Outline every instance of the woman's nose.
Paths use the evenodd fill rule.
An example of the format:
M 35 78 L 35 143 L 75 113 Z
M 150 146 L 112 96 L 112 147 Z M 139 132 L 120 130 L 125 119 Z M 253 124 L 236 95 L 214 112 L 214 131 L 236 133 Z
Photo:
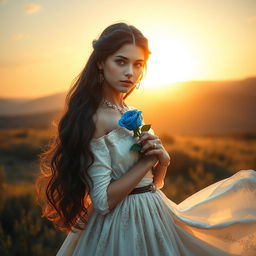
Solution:
M 125 73 L 126 76 L 129 77 L 133 76 L 133 70 L 132 65 L 128 65 Z

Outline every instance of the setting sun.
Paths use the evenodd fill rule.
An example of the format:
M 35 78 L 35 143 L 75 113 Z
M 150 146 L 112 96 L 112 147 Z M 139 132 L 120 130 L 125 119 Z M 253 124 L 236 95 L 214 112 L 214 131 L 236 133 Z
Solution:
M 232 80 L 255 76 L 256 72 L 255 39 L 255 28 L 256 22 L 254 10 L 256 1 L 237 1 L 236 5 L 227 0 L 227 5 L 219 1 L 187 1 L 185 9 L 183 1 L 139 1 L 129 5 L 121 1 L 115 1 L 115 7 L 111 12 L 107 11 L 112 3 L 111 1 L 78 1 L 75 5 L 70 1 L 52 1 L 42 1 L 36 4 L 26 4 L 21 1 L 0 0 L 1 24 L 7 24 L 2 26 L 0 74 L 1 80 L 1 97 L 21 98 L 31 98 L 44 96 L 66 91 L 83 68 L 93 50 L 92 41 L 98 39 L 100 32 L 108 25 L 122 21 L 126 22 L 139 28 L 147 38 L 151 52 L 148 62 L 148 68 L 141 85 L 151 91 L 166 90 L 169 84 L 173 88 L 175 83 L 186 81 Z M 95 13 L 97 13 L 97 21 L 92 27 L 90 22 L 95 20 Z M 57 21 L 55 10 L 59 10 L 61 5 L 62 12 L 58 12 Z
M 197 64 L 196 59 L 193 55 L 193 53 L 188 41 L 185 45 L 182 41 L 168 38 L 161 37 L 161 39 L 155 39 L 153 38 L 149 40 L 149 46 L 152 53 L 148 61 L 148 66 L 147 73 L 143 82 L 146 87 L 163 86 L 168 85 L 171 83 L 183 81 L 191 79 L 194 75 Z

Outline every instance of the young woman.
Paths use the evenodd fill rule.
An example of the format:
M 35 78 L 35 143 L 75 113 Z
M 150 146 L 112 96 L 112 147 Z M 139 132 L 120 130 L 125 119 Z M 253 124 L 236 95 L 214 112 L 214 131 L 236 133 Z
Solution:
M 66 102 L 67 107 L 58 125 L 58 133 L 49 150 L 41 155 L 41 165 L 42 175 L 38 181 L 39 195 L 43 209 L 43 215 L 52 221 L 58 228 L 70 232 L 56 255 L 98 256 L 102 255 L 133 256 L 170 256 L 189 255 L 187 256 L 256 255 L 256 172 L 252 170 L 241 170 L 232 176 L 211 185 L 191 196 L 178 205 L 167 198 L 161 190 L 170 158 L 161 141 L 151 129 L 142 133 L 139 138 L 134 138 L 131 130 L 119 125 L 120 117 L 128 111 L 139 113 L 136 109 L 126 104 L 125 100 L 139 84 L 144 74 L 150 52 L 147 40 L 137 28 L 123 23 L 117 23 L 106 28 L 97 40 L 93 40 L 93 51 L 86 65 L 68 94 Z M 143 154 L 130 150 L 130 146 L 136 142 L 141 144 Z

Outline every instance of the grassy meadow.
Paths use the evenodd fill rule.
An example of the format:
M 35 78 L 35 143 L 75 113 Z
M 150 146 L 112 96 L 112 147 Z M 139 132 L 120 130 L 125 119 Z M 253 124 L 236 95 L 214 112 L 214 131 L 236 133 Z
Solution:
M 0 255 L 33 255 L 37 256 L 50 255 L 55 255 L 65 237 L 63 233 L 54 229 L 51 223 L 45 219 L 41 218 L 40 209 L 36 202 L 34 182 L 39 173 L 38 166 L 38 154 L 46 148 L 51 134 L 50 130 L 46 129 L 13 129 L 11 130 L 0 130 Z M 171 165 L 169 166 L 163 190 L 168 197 L 176 203 L 180 202 L 192 194 L 212 183 L 229 176 L 243 169 L 255 169 L 256 165 L 256 134 L 243 134 L 231 136 L 192 136 L 170 135 L 164 134 L 160 137 L 171 158 Z

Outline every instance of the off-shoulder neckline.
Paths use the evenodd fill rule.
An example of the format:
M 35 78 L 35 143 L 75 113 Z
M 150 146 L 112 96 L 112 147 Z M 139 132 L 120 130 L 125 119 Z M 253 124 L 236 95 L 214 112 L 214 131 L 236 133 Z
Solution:
M 103 135 L 97 138 L 92 138 L 90 142 L 92 143 L 93 142 L 97 142 L 103 140 L 108 137 L 117 132 L 124 129 L 128 131 L 128 129 L 124 127 L 120 126 L 118 127 L 117 127 L 112 130 L 106 134 Z M 136 109 L 134 106 L 128 106 L 129 110 L 133 110 Z
M 125 127 L 120 127 L 122 126 L 115 128 L 106 134 L 103 135 L 97 138 L 93 138 L 92 137 L 91 142 L 95 142 L 100 141 L 119 131 L 119 130 L 126 129 Z

